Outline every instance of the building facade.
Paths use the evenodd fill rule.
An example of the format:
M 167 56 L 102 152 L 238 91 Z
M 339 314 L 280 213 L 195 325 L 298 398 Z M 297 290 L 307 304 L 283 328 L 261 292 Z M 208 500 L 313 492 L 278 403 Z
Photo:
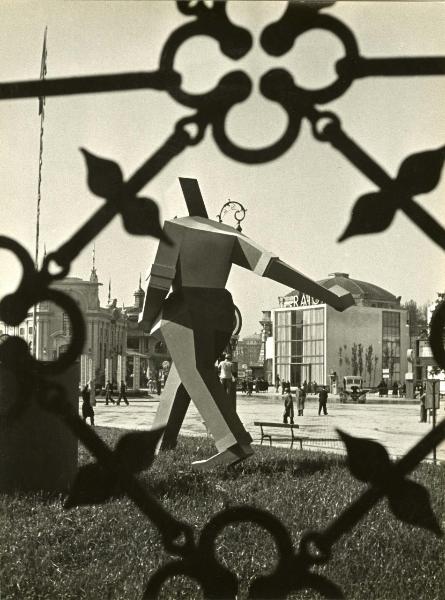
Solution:
M 88 281 L 77 277 L 68 277 L 54 283 L 52 287 L 65 293 L 76 301 L 85 320 L 86 332 L 86 340 L 80 360 L 80 383 L 83 385 L 94 380 L 96 386 L 103 386 L 109 381 L 117 385 L 123 380 L 130 389 L 146 388 L 149 378 L 165 380 L 171 361 L 170 357 L 163 340 L 144 331 L 138 324 L 139 313 L 142 309 L 145 294 L 141 287 L 141 280 L 134 294 L 134 303 L 130 306 L 118 308 L 116 299 L 111 299 L 111 289 L 109 288 L 107 307 L 100 306 L 99 291 L 100 285 L 94 265 Z M 68 347 L 71 337 L 71 327 L 68 315 L 58 306 L 53 303 L 41 302 L 36 307 L 36 335 L 33 334 L 34 320 L 33 309 L 29 312 L 26 321 L 15 327 L 8 326 L 0 321 L 0 335 L 12 335 L 24 338 L 36 358 L 43 361 L 56 360 Z M 34 337 L 36 341 L 36 353 L 32 347 Z
M 107 380 L 118 382 L 125 378 L 126 369 L 125 365 L 127 328 L 127 319 L 122 310 L 117 307 L 116 300 L 110 301 L 107 307 L 100 307 L 99 292 L 100 284 L 94 266 L 88 281 L 72 276 L 53 283 L 52 287 L 66 294 L 75 300 L 79 307 L 85 320 L 86 332 L 86 340 L 80 360 L 81 385 L 94 380 L 96 384 L 104 384 Z M 31 351 L 37 359 L 44 361 L 56 360 L 68 348 L 71 337 L 71 325 L 68 315 L 58 305 L 48 302 L 42 302 L 37 305 L 35 319 L 32 309 L 28 314 L 26 320 L 17 327 L 10 327 L 0 321 L 0 334 L 16 335 L 25 339 Z M 34 338 L 36 342 L 35 352 L 32 346 Z M 33 333 L 34 321 L 36 328 L 35 337 Z
M 262 354 L 263 342 L 260 334 L 255 333 L 237 341 L 233 355 L 233 359 L 237 364 L 237 369 L 238 377 L 243 378 L 250 376 L 263 376 L 264 361 Z
M 270 311 L 272 337 L 265 341 L 266 358 L 271 360 L 273 382 L 278 374 L 281 380 L 290 381 L 292 385 L 314 382 L 320 385 L 340 385 L 345 375 L 362 375 L 365 385 L 376 386 L 383 377 L 391 384 L 395 381 L 403 383 L 407 369 L 407 353 L 409 341 L 407 322 L 407 311 L 400 307 L 400 298 L 373 284 L 351 279 L 347 273 L 334 273 L 330 278 L 317 282 L 327 288 L 341 288 L 351 293 L 356 304 L 341 313 L 314 298 L 295 290 L 278 300 L 278 307 Z
M 166 371 L 167 373 L 171 362 L 171 358 L 163 341 L 157 336 L 151 335 L 140 327 L 138 323 L 139 314 L 142 310 L 144 301 L 145 293 L 141 286 L 141 279 L 139 279 L 139 285 L 137 289 L 134 293 L 134 301 L 133 305 L 124 307 L 125 315 L 127 319 L 127 379 L 128 385 L 134 389 L 146 387 L 150 379 L 154 380 L 159 379 L 164 380 Z

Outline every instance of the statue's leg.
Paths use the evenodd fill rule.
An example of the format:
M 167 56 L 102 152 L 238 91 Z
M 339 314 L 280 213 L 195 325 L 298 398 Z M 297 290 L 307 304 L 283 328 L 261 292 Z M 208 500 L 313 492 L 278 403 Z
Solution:
M 182 324 L 172 321 L 164 321 L 161 327 L 164 338 L 183 385 L 194 402 L 214 439 L 219 454 L 208 461 L 199 461 L 198 466 L 205 466 L 218 462 L 227 464 L 238 461 L 252 454 L 250 446 L 252 439 L 243 426 L 232 404 L 226 395 L 220 382 L 214 365 L 215 343 L 215 331 L 205 323 L 200 326 L 195 326 L 193 331 L 188 323 Z
M 158 446 L 158 451 L 173 448 L 176 446 L 180 429 L 190 403 L 190 397 L 182 384 L 177 370 L 173 362 L 170 370 L 159 404 L 152 427 L 153 429 L 161 427 L 166 428 Z

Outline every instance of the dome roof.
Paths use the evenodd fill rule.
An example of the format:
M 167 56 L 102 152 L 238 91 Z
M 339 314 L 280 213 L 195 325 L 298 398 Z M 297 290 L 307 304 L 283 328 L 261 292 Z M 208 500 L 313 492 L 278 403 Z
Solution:
M 395 308 L 400 306 L 400 297 L 397 297 L 388 291 L 372 283 L 351 279 L 348 273 L 336 272 L 331 274 L 329 278 L 318 281 L 319 284 L 328 289 L 335 286 L 339 286 L 352 294 L 353 297 L 357 304 L 370 306 L 389 307 Z M 286 295 L 291 296 L 298 294 L 297 289 Z

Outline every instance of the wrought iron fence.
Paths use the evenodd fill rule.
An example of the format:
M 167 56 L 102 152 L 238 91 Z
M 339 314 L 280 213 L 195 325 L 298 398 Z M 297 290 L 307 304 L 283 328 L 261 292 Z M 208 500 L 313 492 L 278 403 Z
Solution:
M 406 477 L 445 437 L 444 419 L 397 462 L 391 462 L 383 445 L 339 432 L 346 448 L 350 472 L 369 487 L 322 531 L 307 531 L 296 550 L 284 525 L 270 512 L 249 506 L 226 508 L 209 520 L 197 538 L 191 526 L 168 512 L 141 484 L 134 475 L 151 466 L 160 431 L 127 433 L 112 451 L 78 415 L 59 384 L 48 381 L 47 376 L 63 372 L 80 356 L 85 338 L 84 320 L 74 300 L 49 285 L 67 275 L 73 260 L 118 213 L 128 234 L 163 237 L 156 202 L 136 194 L 174 158 L 187 148 L 199 144 L 208 128 L 221 152 L 236 161 L 259 164 L 277 159 L 296 141 L 304 118 L 310 123 L 315 140 L 329 143 L 377 186 L 377 190 L 358 199 L 352 211 L 351 220 L 339 241 L 355 235 L 386 230 L 400 209 L 434 242 L 445 249 L 445 230 L 413 199 L 416 194 L 432 191 L 438 183 L 445 156 L 445 146 L 406 157 L 394 179 L 345 131 L 337 114 L 317 107 L 342 95 L 356 78 L 445 74 L 445 57 L 380 58 L 372 60 L 361 55 L 354 33 L 338 19 L 322 11 L 333 2 L 291 3 L 281 18 L 264 29 L 260 42 L 265 52 L 276 57 L 285 54 L 300 35 L 313 29 L 328 31 L 340 40 L 347 54 L 337 65 L 337 81 L 321 89 L 308 91 L 297 85 L 285 69 L 272 69 L 261 78 L 260 93 L 279 104 L 288 115 L 287 129 L 278 141 L 264 148 L 247 149 L 237 146 L 227 136 L 225 126 L 229 109 L 247 98 L 252 86 L 249 76 L 239 69 L 224 76 L 211 92 L 190 95 L 181 88 L 181 77 L 174 69 L 174 60 L 179 47 L 192 36 L 205 35 L 217 40 L 224 55 L 234 60 L 245 55 L 253 45 L 251 33 L 229 21 L 225 3 L 177 2 L 177 9 L 192 19 L 172 33 L 162 49 L 158 71 L 147 73 L 129 73 L 6 83 L 0 84 L 0 99 L 10 99 L 149 88 L 165 91 L 177 102 L 195 111 L 177 122 L 169 138 L 125 182 L 119 165 L 82 149 L 88 170 L 88 187 L 106 202 L 66 243 L 46 256 L 39 271 L 25 249 L 16 241 L 1 235 L 0 247 L 12 251 L 23 265 L 23 275 L 17 290 L 0 301 L 0 318 L 9 325 L 19 325 L 34 304 L 47 300 L 58 304 L 70 317 L 73 335 L 67 352 L 55 361 L 45 362 L 34 359 L 23 339 L 10 336 L 0 344 L 0 362 L 15 374 L 19 389 L 8 417 L 17 419 L 27 408 L 33 390 L 42 409 L 57 415 L 93 454 L 97 461 L 80 469 L 64 507 L 104 502 L 118 493 L 127 495 L 160 531 L 166 553 L 177 556 L 151 575 L 143 598 L 156 598 L 166 580 L 175 575 L 186 575 L 198 581 L 206 598 L 236 598 L 238 578 L 216 559 L 215 538 L 227 525 L 247 521 L 263 527 L 275 539 L 279 557 L 273 573 L 255 578 L 248 589 L 251 598 L 284 598 L 291 592 L 308 587 L 330 598 L 342 598 L 341 587 L 313 571 L 312 567 L 328 562 L 336 542 L 353 528 L 384 496 L 396 518 L 442 535 L 426 489 Z M 445 302 L 441 303 L 433 315 L 430 338 L 433 354 L 439 365 L 445 369 L 445 352 L 442 341 L 445 318 Z

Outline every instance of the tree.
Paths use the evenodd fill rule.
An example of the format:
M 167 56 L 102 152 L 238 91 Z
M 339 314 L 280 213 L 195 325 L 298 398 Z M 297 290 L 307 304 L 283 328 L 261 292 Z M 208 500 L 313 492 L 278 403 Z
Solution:
M 427 320 L 427 304 L 419 304 L 414 300 L 412 299 L 402 304 L 402 308 L 408 311 L 409 334 L 411 347 L 413 347 L 413 343 L 414 339 L 420 336 L 423 330 L 426 330 L 428 325 Z
M 365 368 L 368 375 L 368 385 L 371 385 L 371 378 L 373 367 L 373 348 L 371 344 L 366 350 L 365 355 Z
M 379 358 L 376 354 L 374 357 L 374 365 L 373 382 L 373 387 L 375 384 L 375 377 L 376 373 L 377 365 Z
M 362 344 L 358 344 L 357 352 L 358 360 L 358 372 L 361 377 L 362 377 L 363 371 L 363 348 Z
M 342 368 L 343 360 L 343 350 L 341 346 L 340 346 L 338 351 L 338 355 L 339 373 L 338 372 L 339 379 L 340 381 Z
M 352 375 L 356 376 L 358 374 L 358 370 L 357 349 L 357 345 L 355 342 L 352 346 L 351 351 L 351 359 Z
M 350 360 L 348 356 L 347 355 L 347 346 L 345 343 L 343 347 L 344 351 L 344 360 L 346 367 L 349 367 L 350 363 Z M 347 375 L 347 372 L 346 373 Z

